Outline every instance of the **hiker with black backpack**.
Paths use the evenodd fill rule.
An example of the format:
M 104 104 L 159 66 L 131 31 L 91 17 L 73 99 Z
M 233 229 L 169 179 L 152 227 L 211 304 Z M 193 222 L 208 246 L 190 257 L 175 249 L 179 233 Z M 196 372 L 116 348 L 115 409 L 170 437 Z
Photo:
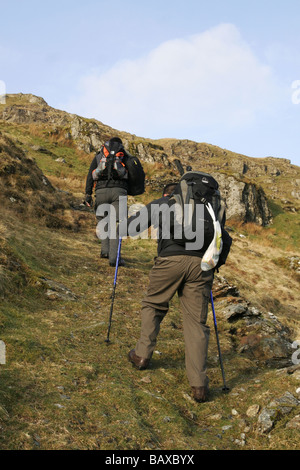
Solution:
M 126 213 L 122 215 L 126 218 L 127 210 L 127 195 L 135 195 L 142 194 L 145 189 L 145 175 L 141 164 L 138 158 L 133 156 L 126 151 L 123 145 L 122 140 L 118 137 L 114 137 L 104 143 L 100 151 L 95 156 L 90 166 L 86 182 L 85 197 L 85 203 L 89 206 L 93 205 L 92 193 L 95 188 L 95 211 L 99 226 L 107 214 L 110 221 L 108 229 L 104 235 L 102 230 L 97 231 L 97 235 L 101 238 L 101 249 L 100 258 L 108 258 L 110 266 L 115 266 L 117 258 L 119 241 L 117 234 L 116 227 L 111 227 L 112 223 L 118 224 L 120 217 L 120 201 L 123 201 L 123 206 Z M 119 257 L 118 266 L 124 266 L 125 264 L 123 259 Z M 112 212 L 115 217 L 110 218 Z
M 229 252 L 232 240 L 224 228 L 225 220 L 225 208 L 221 201 L 218 184 L 212 176 L 201 172 L 188 171 L 183 176 L 171 195 L 158 203 L 172 208 L 193 209 L 187 212 L 186 217 L 189 221 L 184 223 L 184 215 L 181 219 L 181 228 L 188 227 L 188 238 L 175 236 L 176 210 L 172 210 L 173 217 L 167 217 L 163 215 L 159 217 L 158 254 L 150 274 L 147 293 L 142 302 L 140 337 L 134 349 L 129 352 L 128 359 L 137 369 L 142 370 L 147 368 L 156 345 L 161 323 L 168 311 L 170 301 L 177 291 L 179 297 L 183 316 L 183 323 L 185 346 L 185 359 L 187 375 L 192 391 L 193 398 L 198 402 L 205 402 L 208 397 L 207 354 L 210 329 L 207 323 L 208 308 L 215 270 L 225 263 Z M 194 233 L 196 239 L 200 232 L 203 236 L 203 244 L 200 248 L 192 243 L 196 240 L 190 239 L 190 233 Z M 170 221 L 169 237 L 164 235 L 169 231 L 162 226 L 166 220 Z M 129 218 L 128 225 L 132 222 L 133 218 Z M 202 262 L 206 254 L 206 262 Z M 153 221 L 149 218 L 149 225 Z M 181 215 L 185 214 L 184 210 Z
M 155 229 L 159 229 L 161 222 L 161 218 L 163 214 L 160 209 L 167 204 L 173 192 L 176 187 L 176 183 L 169 183 L 164 186 L 161 197 L 151 202 L 145 206 L 140 210 L 136 212 L 128 218 L 127 223 L 127 231 L 126 236 L 138 236 L 141 234 L 151 226 Z M 159 235 L 157 238 L 158 244 L 162 238 Z

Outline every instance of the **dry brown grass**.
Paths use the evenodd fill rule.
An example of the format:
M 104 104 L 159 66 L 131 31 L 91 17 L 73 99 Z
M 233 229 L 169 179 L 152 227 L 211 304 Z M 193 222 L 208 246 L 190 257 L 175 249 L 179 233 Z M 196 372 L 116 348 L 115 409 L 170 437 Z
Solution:
M 64 178 L 57 176 L 51 176 L 50 175 L 49 180 L 53 186 L 63 191 L 72 191 L 72 193 L 75 197 L 80 196 L 84 196 L 85 185 L 85 181 L 83 178 L 79 178 L 74 175 L 70 175 L 72 176 L 64 177 Z

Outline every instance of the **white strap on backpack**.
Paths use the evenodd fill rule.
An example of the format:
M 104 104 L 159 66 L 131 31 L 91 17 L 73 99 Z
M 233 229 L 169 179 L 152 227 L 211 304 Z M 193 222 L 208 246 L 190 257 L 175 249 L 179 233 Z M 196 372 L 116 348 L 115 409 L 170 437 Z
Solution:
M 220 222 L 216 219 L 214 211 L 210 203 L 208 203 L 207 208 L 209 213 L 212 218 L 214 227 L 214 236 L 212 241 L 203 256 L 201 263 L 201 269 L 204 271 L 208 271 L 212 269 L 217 265 L 223 246 L 222 236 L 222 232 Z

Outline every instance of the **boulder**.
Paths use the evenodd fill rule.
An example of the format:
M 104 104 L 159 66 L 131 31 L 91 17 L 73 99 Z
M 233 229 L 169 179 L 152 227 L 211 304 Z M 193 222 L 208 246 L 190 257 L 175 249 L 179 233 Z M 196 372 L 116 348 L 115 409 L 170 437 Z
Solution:
M 292 355 L 293 351 L 292 347 L 291 332 L 288 327 L 284 326 L 272 312 L 264 313 L 254 306 L 248 301 L 240 296 L 235 286 L 231 286 L 229 282 L 224 278 L 216 276 L 213 292 L 217 312 L 220 312 L 224 320 L 230 324 L 229 332 L 233 346 L 239 354 L 245 355 L 248 358 L 269 366 L 280 367 L 292 366 Z M 234 292 L 235 296 L 227 295 Z
M 46 287 L 46 295 L 49 300 L 53 300 L 74 301 L 78 301 L 77 297 L 69 288 L 62 284 L 56 281 L 46 278 L 41 278 L 40 280 L 42 284 Z
M 263 434 L 270 432 L 278 420 L 279 421 L 284 416 L 289 414 L 293 410 L 299 407 L 300 401 L 287 391 L 282 397 L 272 400 L 267 406 L 263 408 L 258 418 L 258 431 Z M 295 420 L 294 424 L 295 422 L 299 420 Z

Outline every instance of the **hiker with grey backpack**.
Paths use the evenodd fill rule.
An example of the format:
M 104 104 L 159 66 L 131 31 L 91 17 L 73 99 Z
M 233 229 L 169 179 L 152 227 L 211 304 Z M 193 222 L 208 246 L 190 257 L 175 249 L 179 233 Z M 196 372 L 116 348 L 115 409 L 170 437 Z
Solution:
M 208 399 L 209 383 L 207 372 L 207 358 L 210 329 L 207 323 L 208 308 L 215 270 L 225 263 L 230 250 L 232 239 L 224 228 L 225 220 L 225 206 L 220 196 L 217 182 L 212 176 L 202 172 L 188 171 L 183 176 L 171 195 L 159 202 L 166 212 L 162 212 L 159 218 L 158 247 L 158 254 L 150 274 L 147 293 L 142 302 L 140 336 L 135 348 L 129 352 L 128 359 L 139 371 L 148 368 L 154 351 L 161 324 L 169 309 L 169 302 L 177 291 L 181 306 L 185 345 L 185 360 L 187 376 L 191 387 L 193 398 L 198 402 L 204 402 Z M 137 214 L 128 220 L 129 226 L 139 214 Z M 163 227 L 166 220 L 170 221 L 169 227 Z M 152 223 L 151 216 L 147 220 Z M 146 208 L 151 209 L 151 203 Z
M 98 225 L 108 220 L 106 233 L 102 230 L 97 231 L 97 234 L 101 240 L 101 250 L 100 257 L 109 260 L 110 266 L 116 266 L 119 243 L 116 227 L 120 219 L 126 217 L 127 213 L 127 195 L 135 195 L 142 194 L 145 189 L 145 175 L 141 164 L 138 158 L 130 154 L 125 150 L 122 140 L 118 137 L 114 137 L 104 143 L 101 149 L 95 156 L 90 166 L 86 181 L 85 198 L 85 203 L 89 206 L 93 206 L 93 190 L 95 190 L 95 211 Z M 118 262 L 118 266 L 125 266 L 124 260 L 119 255 Z M 122 206 L 123 214 L 119 213 Z

